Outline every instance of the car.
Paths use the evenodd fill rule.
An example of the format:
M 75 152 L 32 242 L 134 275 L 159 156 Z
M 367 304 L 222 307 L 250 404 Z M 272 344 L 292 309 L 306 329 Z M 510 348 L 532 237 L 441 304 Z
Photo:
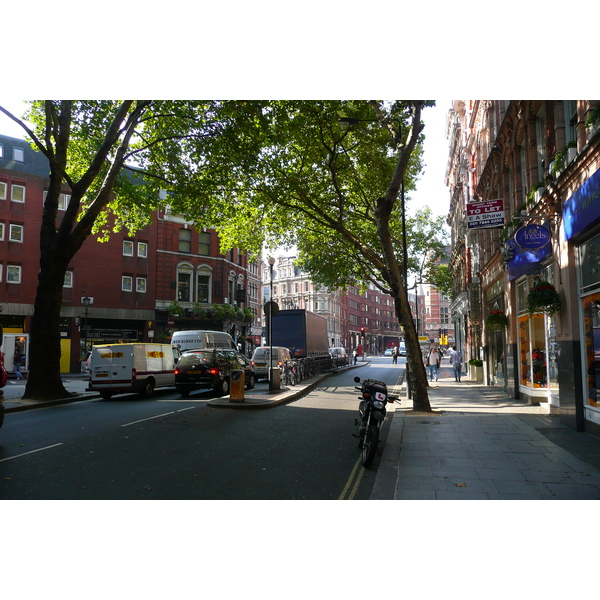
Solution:
M 238 351 L 220 348 L 222 349 L 207 349 L 187 350 L 179 358 L 175 372 L 175 385 L 177 390 L 183 397 L 187 397 L 191 392 L 200 389 L 214 389 L 221 395 L 229 394 L 231 372 L 235 370 L 243 370 L 245 375 L 245 385 L 247 389 L 251 389 L 255 386 L 256 378 L 251 361 Z
M 337 365 L 346 365 L 348 362 L 348 355 L 346 351 L 343 347 L 333 347 L 329 348 L 329 352 L 333 358 L 337 358 Z
M 393 349 L 391 348 L 385 349 L 384 356 L 392 356 L 393 352 Z

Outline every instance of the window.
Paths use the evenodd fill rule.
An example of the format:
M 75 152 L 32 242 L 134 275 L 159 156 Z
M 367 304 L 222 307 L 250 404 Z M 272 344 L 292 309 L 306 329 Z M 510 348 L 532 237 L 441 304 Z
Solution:
M 63 287 L 68 288 L 72 288 L 73 286 L 73 272 L 71 271 L 66 271 L 65 274 L 63 285 Z
M 21 266 L 7 265 L 7 283 L 20 284 L 21 282 Z
M 199 255 L 208 256 L 210 255 L 210 233 L 206 232 L 199 232 L 198 253 Z
M 24 150 L 21 148 L 13 147 L 13 160 L 14 160 L 18 162 L 24 162 Z
M 133 278 L 130 276 L 122 276 L 122 291 L 129 292 L 131 292 L 133 288 L 132 286 L 133 282 Z
M 2 222 L 0 222 L 0 241 L 3 241 L 4 239 L 4 223 Z
M 0 182 L 0 200 L 6 200 L 6 195 L 7 187 L 6 183 L 2 182 Z
M 179 252 L 191 253 L 191 242 L 192 234 L 191 230 L 187 229 L 179 229 Z
M 199 268 L 197 274 L 197 301 L 203 303 L 207 303 L 211 302 L 211 282 L 212 272 L 207 268 Z
M 16 202 L 25 203 L 25 187 L 20 185 L 11 185 L 11 201 Z
M 132 241 L 124 240 L 123 243 L 123 255 L 126 256 L 133 256 L 134 252 L 134 244 Z
M 0 158 L 3 158 L 4 156 L 4 149 L 2 144 L 0 144 Z
M 59 196 L 58 205 L 58 210 L 67 210 L 70 200 L 71 196 L 68 194 L 61 193 Z
M 23 225 L 10 224 L 10 228 L 9 239 L 10 241 L 22 243 L 23 241 Z
M 147 257 L 148 244 L 144 242 L 138 242 L 138 257 L 144 258 L 148 258 Z
M 136 292 L 141 293 L 146 293 L 147 289 L 147 282 L 146 278 L 141 277 L 137 277 L 136 280 Z
M 191 295 L 192 265 L 184 264 L 178 267 L 177 282 L 177 301 L 190 302 L 192 301 Z

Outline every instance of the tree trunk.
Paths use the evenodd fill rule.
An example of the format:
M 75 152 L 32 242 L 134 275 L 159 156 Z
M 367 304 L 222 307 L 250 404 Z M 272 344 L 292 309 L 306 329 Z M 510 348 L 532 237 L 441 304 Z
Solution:
M 61 356 L 60 335 L 60 312 L 62 301 L 62 290 L 66 268 L 64 261 L 57 258 L 53 252 L 41 250 L 46 256 L 46 260 L 42 259 L 40 272 L 38 276 L 38 286 L 31 326 L 30 335 L 29 375 L 26 386 L 24 397 L 31 400 L 45 400 L 63 398 L 78 394 L 69 393 L 64 387 L 60 374 L 60 360 Z

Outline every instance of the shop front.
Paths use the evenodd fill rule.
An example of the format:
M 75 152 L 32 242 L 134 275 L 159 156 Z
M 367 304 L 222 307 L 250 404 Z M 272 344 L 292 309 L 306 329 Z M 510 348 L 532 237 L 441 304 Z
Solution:
M 576 425 L 578 429 L 591 430 L 595 435 L 600 435 L 600 170 L 596 170 L 584 183 L 565 203 L 563 210 L 565 240 L 573 245 L 577 267 L 577 292 L 579 331 L 579 345 L 581 372 L 580 376 L 576 373 L 575 387 L 577 391 L 575 399 L 577 420 Z

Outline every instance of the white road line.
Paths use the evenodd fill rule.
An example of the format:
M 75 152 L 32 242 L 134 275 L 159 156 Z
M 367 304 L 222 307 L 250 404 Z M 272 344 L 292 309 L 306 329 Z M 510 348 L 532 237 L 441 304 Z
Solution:
M 34 450 L 17 455 L 1 459 L 0 458 L 0 462 L 3 462 L 30 454 L 34 453 L 53 448 L 64 444 L 62 443 L 59 443 L 46 447 Z
M 151 420 L 169 415 L 184 411 L 189 410 L 196 408 L 197 407 L 193 406 L 191 407 L 185 408 L 180 410 L 172 411 L 147 418 L 128 423 L 120 425 L 122 426 L 120 427 L 126 427 L 135 424 Z

